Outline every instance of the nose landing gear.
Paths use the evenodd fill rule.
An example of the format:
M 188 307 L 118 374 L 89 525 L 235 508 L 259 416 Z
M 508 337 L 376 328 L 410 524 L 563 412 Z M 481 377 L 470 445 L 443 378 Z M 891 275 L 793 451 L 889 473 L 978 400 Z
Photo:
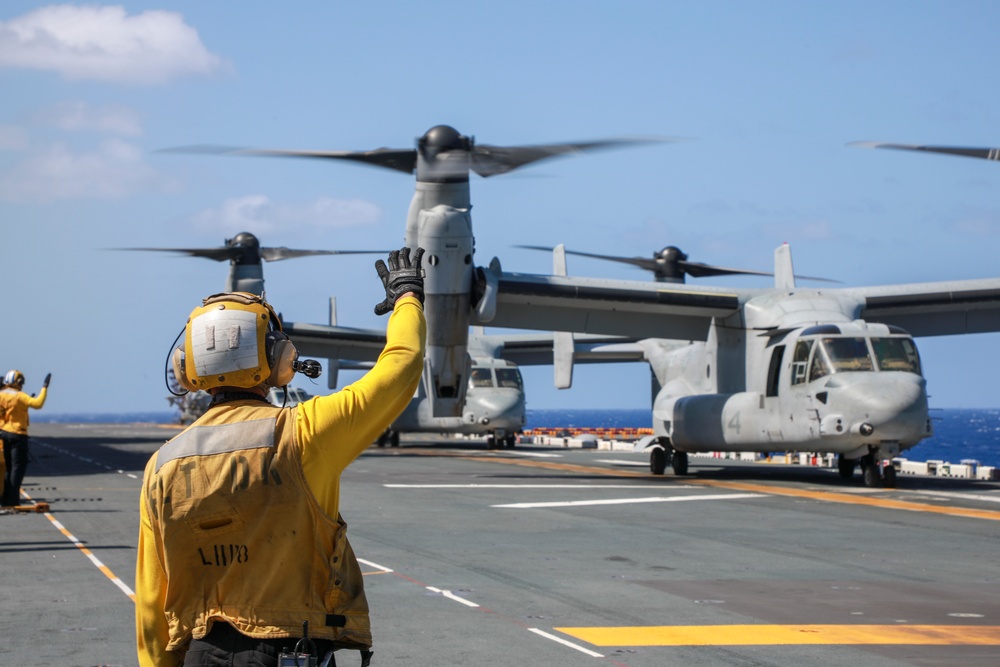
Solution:
M 896 471 L 891 459 L 885 459 L 877 457 L 874 453 L 870 453 L 860 458 L 864 482 L 867 487 L 871 487 L 896 488 Z

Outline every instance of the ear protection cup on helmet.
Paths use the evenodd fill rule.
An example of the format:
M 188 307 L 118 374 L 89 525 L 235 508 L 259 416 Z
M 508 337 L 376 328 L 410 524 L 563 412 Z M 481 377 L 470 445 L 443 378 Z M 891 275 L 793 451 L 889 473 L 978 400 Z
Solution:
M 182 348 L 180 347 L 174 349 L 172 357 L 172 365 L 175 378 L 181 387 L 191 392 L 195 392 L 199 389 L 188 379 L 185 366 L 185 356 Z
M 289 384 L 293 378 L 295 372 L 294 363 L 298 358 L 298 352 L 294 345 L 281 330 L 273 330 L 266 333 L 265 344 L 270 374 L 265 382 L 269 385 L 275 387 L 283 387 Z

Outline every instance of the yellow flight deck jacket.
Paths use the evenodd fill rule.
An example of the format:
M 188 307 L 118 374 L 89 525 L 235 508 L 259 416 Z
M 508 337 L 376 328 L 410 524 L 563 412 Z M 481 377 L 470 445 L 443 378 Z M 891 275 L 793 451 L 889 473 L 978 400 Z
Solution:
M 413 396 L 422 371 L 426 326 L 420 301 L 410 297 L 398 300 L 387 326 L 387 343 L 374 368 L 361 379 L 338 392 L 283 409 L 250 400 L 230 401 L 210 408 L 203 417 L 159 449 L 147 463 L 141 495 L 136 584 L 137 649 L 140 665 L 181 665 L 189 640 L 207 635 L 214 620 L 226 621 L 246 635 L 262 638 L 300 638 L 304 619 L 309 621 L 310 637 L 334 640 L 347 649 L 371 647 L 368 611 L 360 569 L 345 534 L 346 526 L 338 515 L 340 473 L 399 415 Z
M 0 430 L 18 434 L 27 435 L 29 423 L 28 408 L 38 409 L 43 407 L 47 396 L 47 388 L 43 386 L 37 397 L 33 397 L 24 392 L 9 388 L 0 391 Z

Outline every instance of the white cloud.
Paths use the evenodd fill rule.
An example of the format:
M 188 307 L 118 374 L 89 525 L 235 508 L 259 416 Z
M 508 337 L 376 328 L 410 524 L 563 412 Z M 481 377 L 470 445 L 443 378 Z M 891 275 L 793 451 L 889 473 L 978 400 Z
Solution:
M 0 125 L 0 150 L 11 151 L 23 151 L 27 149 L 29 145 L 29 136 L 27 131 L 21 127 L 10 125 Z
M 340 199 L 324 197 L 310 203 L 300 204 L 283 204 L 272 202 L 267 196 L 258 194 L 228 199 L 220 207 L 205 210 L 194 216 L 193 222 L 204 230 L 229 234 L 245 231 L 264 234 L 280 230 L 311 228 L 338 228 L 373 225 L 378 221 L 381 215 L 381 209 L 373 203 L 359 199 Z
M 121 105 L 113 105 L 94 107 L 85 102 L 74 102 L 66 101 L 41 110 L 34 114 L 34 121 L 72 132 L 87 131 L 126 136 L 138 136 L 142 134 L 142 128 L 138 112 L 134 109 Z
M 148 11 L 129 17 L 123 7 L 58 5 L 45 7 L 8 21 L 0 22 L 0 67 L 51 70 L 70 80 L 92 80 L 132 84 L 158 84 L 186 74 L 209 74 L 222 68 L 223 60 L 207 50 L 195 29 L 185 24 L 181 14 L 165 11 Z
M 102 142 L 93 152 L 75 153 L 63 144 L 55 144 L 33 153 L 30 157 L 0 173 L 0 199 L 11 201 L 49 201 L 57 199 L 114 199 L 144 191 L 169 189 L 174 186 L 145 162 L 139 147 L 120 139 L 109 139 Z

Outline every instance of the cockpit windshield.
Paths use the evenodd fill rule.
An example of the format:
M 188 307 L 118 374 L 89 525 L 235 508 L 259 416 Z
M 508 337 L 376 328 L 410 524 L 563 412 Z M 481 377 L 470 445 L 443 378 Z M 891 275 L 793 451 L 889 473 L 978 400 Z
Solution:
M 498 386 L 504 388 L 512 388 L 522 390 L 523 386 L 522 378 L 519 370 L 515 368 L 497 368 L 496 371 Z
M 918 353 L 914 342 L 907 338 L 871 338 L 872 345 L 880 371 L 907 371 L 921 375 L 921 367 Z
M 900 336 L 894 337 L 872 337 L 830 336 L 813 339 L 805 338 L 798 340 L 793 357 L 791 384 L 798 384 L 841 372 L 870 371 L 901 371 L 921 374 L 921 368 L 916 346 L 910 338 Z
M 470 373 L 469 382 L 469 387 L 492 387 L 493 385 L 492 373 L 490 368 L 473 368 Z

